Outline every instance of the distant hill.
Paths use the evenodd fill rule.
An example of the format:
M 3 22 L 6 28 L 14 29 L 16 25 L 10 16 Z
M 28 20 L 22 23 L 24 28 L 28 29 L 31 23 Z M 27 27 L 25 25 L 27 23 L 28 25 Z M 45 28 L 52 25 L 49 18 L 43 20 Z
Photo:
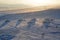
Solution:
M 21 13 L 11 14 L 13 13 L 9 14 L 9 13 L 4 15 L 0 17 L 1 21 L 3 19 L 13 19 L 26 18 L 36 18 L 34 17 L 43 18 L 49 17 L 52 18 L 56 18 L 60 19 L 60 9 L 50 9 L 48 10 L 41 11 L 33 12 L 25 13 Z
M 32 12 L 36 12 L 34 11 L 38 12 L 36 11 L 42 11 L 50 9 L 59 9 L 60 7 L 59 5 L 54 5 L 42 6 L 33 7 L 25 5 L 3 5 L 1 6 L 0 4 L 0 13 L 4 13 L 8 14 L 9 11 L 10 13 L 9 14 L 13 13 L 14 14 L 19 13 L 23 13 Z

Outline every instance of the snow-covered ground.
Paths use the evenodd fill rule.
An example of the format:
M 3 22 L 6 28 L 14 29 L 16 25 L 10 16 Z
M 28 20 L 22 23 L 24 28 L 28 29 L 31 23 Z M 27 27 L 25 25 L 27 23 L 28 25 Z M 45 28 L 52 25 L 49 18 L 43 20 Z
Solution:
M 60 16 L 59 16 L 59 12 L 57 12 L 57 10 L 56 11 L 57 13 L 55 13 L 55 11 L 52 12 L 50 9 L 51 14 L 49 12 L 47 13 L 47 11 L 45 11 L 45 13 L 44 12 L 43 13 L 42 12 L 40 13 L 38 12 L 38 13 L 31 13 L 31 14 L 26 14 L 25 12 L 24 14 L 6 14 L 6 15 L 2 15 L 2 16 L 0 16 L 0 40 L 60 40 L 60 18 L 59 18 Z M 53 12 L 54 12 L 54 13 Z M 45 14 L 46 13 L 46 14 Z

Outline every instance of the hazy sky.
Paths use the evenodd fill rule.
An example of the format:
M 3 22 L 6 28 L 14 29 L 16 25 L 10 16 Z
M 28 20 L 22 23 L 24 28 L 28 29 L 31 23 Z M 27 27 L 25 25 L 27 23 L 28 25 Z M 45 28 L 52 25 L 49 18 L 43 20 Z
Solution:
M 60 0 L 0 0 L 0 4 L 22 4 L 30 6 L 38 6 L 51 5 L 60 5 Z
M 19 10 L 19 12 L 21 11 L 22 12 L 24 11 L 24 12 L 38 11 L 38 10 L 40 11 L 40 10 L 46 10 L 46 9 L 50 9 L 50 8 L 60 8 L 60 0 L 0 0 L 0 11 L 4 11 L 5 10 L 25 9 L 25 10 L 22 10 L 23 11 Z M 30 8 L 30 9 L 25 9 L 25 8 Z M 36 7 L 38 7 L 36 8 Z M 33 8 L 32 7 L 33 7 Z M 34 8 L 35 7 L 35 8 Z M 32 8 L 32 9 L 31 9 Z

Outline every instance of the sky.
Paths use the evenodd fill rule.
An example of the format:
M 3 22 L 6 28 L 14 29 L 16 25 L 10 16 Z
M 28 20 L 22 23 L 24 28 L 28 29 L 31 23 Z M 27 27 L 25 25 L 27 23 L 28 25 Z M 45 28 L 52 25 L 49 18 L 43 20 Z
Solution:
M 29 9 L 29 11 L 32 11 L 32 10 L 40 10 L 42 9 L 45 10 L 45 9 L 49 9 L 49 8 L 60 8 L 60 0 L 0 0 L 0 11 L 3 11 L 3 10 L 15 10 L 15 9 L 25 9 L 25 8 L 32 8 L 32 10 L 31 9 Z M 38 8 L 35 9 L 35 8 L 32 7 L 38 7 Z M 55 7 L 56 5 L 57 7 Z M 28 11 L 28 9 L 26 9 Z M 40 7 L 40 8 L 39 7 Z M 41 8 L 42 7 L 42 8 Z
M 10 5 L 14 4 L 15 5 L 16 4 L 17 6 L 17 4 L 21 5 L 22 3 L 22 5 L 35 6 L 40 6 L 53 5 L 60 5 L 60 0 L 0 0 L 0 4 L 12 4 Z

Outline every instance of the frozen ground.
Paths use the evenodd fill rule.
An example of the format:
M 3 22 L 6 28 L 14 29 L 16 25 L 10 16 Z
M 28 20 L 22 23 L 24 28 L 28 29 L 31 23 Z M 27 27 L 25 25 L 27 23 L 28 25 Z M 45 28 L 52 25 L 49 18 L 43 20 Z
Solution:
M 41 11 L 37 12 L 28 13 L 18 14 L 5 14 L 0 16 L 0 40 L 60 40 L 60 9 L 52 9 L 43 11 L 39 12 Z

